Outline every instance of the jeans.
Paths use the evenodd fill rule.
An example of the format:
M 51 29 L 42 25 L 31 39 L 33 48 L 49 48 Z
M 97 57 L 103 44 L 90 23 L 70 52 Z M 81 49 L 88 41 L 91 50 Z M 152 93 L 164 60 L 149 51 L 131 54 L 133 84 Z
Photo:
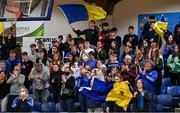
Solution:
M 81 109 L 82 112 L 86 112 L 87 111 L 86 102 L 86 97 L 84 97 L 80 92 L 78 95 Z
M 42 101 L 43 103 L 46 102 L 47 102 L 49 94 L 49 93 L 48 89 L 38 90 L 39 89 L 34 89 L 33 93 L 34 91 L 34 95 L 35 101 L 40 101 L 38 102 Z
M 1 112 L 3 112 L 7 111 L 7 106 L 8 100 L 7 96 L 2 99 L 0 99 L 0 108 Z
M 61 100 L 60 99 L 60 103 L 62 110 L 62 112 L 73 112 L 74 110 L 74 100 L 71 98 L 67 98 L 69 99 Z

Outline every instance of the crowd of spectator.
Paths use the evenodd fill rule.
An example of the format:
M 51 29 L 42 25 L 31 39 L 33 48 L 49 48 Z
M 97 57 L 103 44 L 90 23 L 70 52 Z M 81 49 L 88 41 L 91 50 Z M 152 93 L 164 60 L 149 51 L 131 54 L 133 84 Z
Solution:
M 44 49 L 42 40 L 30 45 L 31 53 L 18 51 L 14 51 L 17 46 L 16 39 L 11 33 L 6 37 L 0 37 L 0 108 L 3 113 L 10 110 L 20 112 L 28 112 L 33 111 L 33 107 L 36 102 L 46 103 L 49 101 L 49 97 L 52 97 L 52 102 L 60 104 L 62 112 L 71 112 L 75 111 L 90 112 L 99 112 L 103 111 L 108 112 L 117 112 L 124 111 L 120 105 L 119 107 L 116 103 L 110 102 L 102 102 L 93 100 L 82 93 L 80 89 L 84 87 L 92 88 L 94 78 L 104 82 L 112 84 L 124 81 L 126 82 L 133 96 L 128 105 L 133 105 L 133 111 L 152 111 L 153 103 L 153 95 L 161 95 L 161 86 L 163 78 L 171 78 L 171 85 L 176 86 L 180 86 L 180 24 L 176 25 L 174 33 L 168 30 L 163 32 L 165 36 L 161 37 L 154 31 L 153 27 L 155 22 L 155 17 L 150 15 L 148 23 L 145 23 L 141 36 L 139 38 L 134 32 L 134 26 L 128 26 L 128 33 L 122 38 L 117 35 L 118 31 L 116 27 L 110 28 L 107 22 L 102 24 L 101 28 L 98 28 L 95 21 L 89 21 L 89 28 L 82 31 L 73 28 L 73 31 L 77 34 L 77 38 L 73 38 L 70 34 L 66 36 L 66 40 L 63 44 L 63 36 L 60 35 L 52 41 L 52 47 L 48 50 Z M 11 94 L 16 96 L 10 106 L 8 106 Z M 80 37 L 85 34 L 85 39 Z M 80 103 L 79 108 L 77 107 L 77 103 Z M 129 106 L 127 111 L 130 111 Z

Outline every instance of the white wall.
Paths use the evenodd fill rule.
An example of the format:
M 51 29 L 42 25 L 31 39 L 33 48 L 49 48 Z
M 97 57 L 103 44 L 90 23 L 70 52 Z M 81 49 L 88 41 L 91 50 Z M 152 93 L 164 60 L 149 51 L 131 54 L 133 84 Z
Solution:
M 122 1 L 115 5 L 114 11 L 112 16 L 111 16 L 109 20 L 113 21 L 113 25 L 117 27 L 119 32 L 118 32 L 120 36 L 124 36 L 125 33 L 127 33 L 127 29 L 129 25 L 133 25 L 136 29 L 138 26 L 138 14 L 153 13 L 170 12 L 179 12 L 180 10 L 180 0 L 122 0 Z M 136 31 L 135 29 L 136 33 L 137 33 L 137 28 Z
M 138 25 L 138 14 L 151 13 L 170 12 L 179 12 L 180 10 L 180 0 L 122 0 L 122 1 L 115 5 L 113 15 L 108 16 L 106 20 L 109 22 L 110 26 L 114 26 L 118 28 L 118 34 L 123 37 L 127 32 L 127 28 L 130 24 L 131 25 L 135 26 L 136 29 Z M 67 21 L 62 12 L 58 9 L 57 5 L 61 4 L 70 3 L 77 3 L 84 4 L 83 0 L 54 0 L 54 4 L 53 11 L 51 19 L 51 21 L 45 21 L 45 37 L 52 36 L 57 36 L 60 34 L 65 35 L 69 33 L 73 35 L 73 36 L 77 36 L 72 32 L 70 24 Z M 77 29 L 82 29 L 80 30 L 87 28 L 87 21 L 85 21 L 81 22 L 73 23 L 72 26 Z M 135 31 L 136 31 L 137 34 L 137 28 Z
M 61 34 L 62 35 L 66 35 L 70 33 L 71 34 L 74 36 L 76 36 L 74 32 L 73 33 L 70 25 L 67 21 L 62 12 L 59 10 L 57 5 L 61 4 L 70 3 L 75 3 L 79 4 L 86 3 L 82 1 L 84 0 L 54 0 L 54 4 L 53 11 L 51 19 L 51 21 L 45 21 L 45 37 L 52 36 L 57 36 Z M 81 30 L 87 27 L 87 21 L 85 21 L 81 22 L 73 23 L 72 26 L 76 29 L 81 29 Z

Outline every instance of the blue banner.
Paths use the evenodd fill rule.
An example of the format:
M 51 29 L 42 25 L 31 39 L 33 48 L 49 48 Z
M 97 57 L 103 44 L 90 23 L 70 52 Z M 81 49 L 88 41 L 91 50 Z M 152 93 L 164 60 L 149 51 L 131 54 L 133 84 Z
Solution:
M 174 30 L 174 29 L 176 25 L 176 24 L 180 23 L 180 12 L 175 12 L 177 13 L 156 13 L 152 14 L 154 13 L 150 14 L 139 14 L 138 17 L 138 36 L 140 37 L 142 30 L 141 26 L 143 23 L 147 23 L 148 21 L 149 16 L 153 15 L 154 16 L 155 16 L 156 21 L 159 21 L 168 22 L 168 30 L 172 32 L 173 34 Z

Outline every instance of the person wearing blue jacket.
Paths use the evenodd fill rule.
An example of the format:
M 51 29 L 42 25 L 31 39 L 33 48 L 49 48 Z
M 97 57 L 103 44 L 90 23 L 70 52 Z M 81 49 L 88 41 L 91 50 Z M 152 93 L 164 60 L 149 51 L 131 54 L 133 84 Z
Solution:
M 82 68 L 80 74 L 79 78 L 78 76 L 78 80 L 79 84 L 78 82 L 78 88 L 81 88 L 79 90 L 83 87 L 90 87 L 90 79 L 91 81 L 90 75 L 90 71 L 86 70 L 88 69 Z M 87 100 L 86 97 L 79 92 L 78 97 L 81 107 L 81 111 L 84 112 L 88 111 L 87 110 L 86 101 Z
M 5 72 L 7 73 L 8 72 L 12 73 L 12 71 L 13 71 L 15 66 L 18 64 L 20 64 L 20 61 L 18 57 L 16 57 L 16 54 L 14 50 L 11 50 L 10 53 L 10 57 L 6 60 L 5 65 Z
M 15 98 L 13 102 L 12 107 L 15 113 L 16 112 L 32 112 L 32 110 L 34 103 L 33 98 L 29 96 L 28 90 L 24 87 L 22 87 L 20 91 L 20 92 L 19 96 Z
M 156 72 L 153 68 L 153 62 L 151 60 L 147 60 L 146 62 L 145 60 L 145 66 L 144 71 L 139 72 L 141 73 L 136 77 L 136 80 L 139 78 L 143 80 L 144 84 L 144 86 L 147 90 L 148 91 L 151 93 L 154 93 L 155 95 L 155 84 L 158 77 L 158 75 L 157 70 Z

